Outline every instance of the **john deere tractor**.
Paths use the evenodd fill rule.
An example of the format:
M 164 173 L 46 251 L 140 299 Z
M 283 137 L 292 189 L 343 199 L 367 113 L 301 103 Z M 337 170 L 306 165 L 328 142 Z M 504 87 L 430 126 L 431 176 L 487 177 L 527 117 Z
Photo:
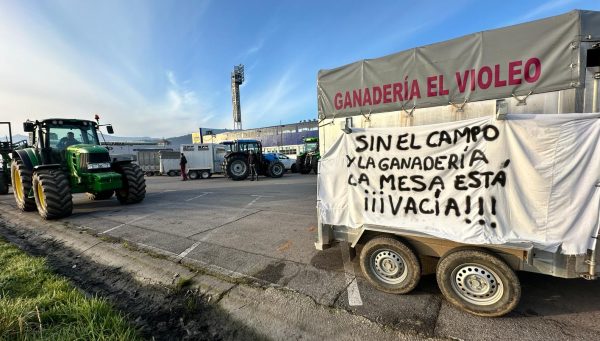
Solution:
M 303 174 L 308 174 L 312 171 L 317 175 L 318 167 L 318 161 L 320 158 L 319 146 L 319 142 L 317 137 L 308 137 L 303 139 L 304 145 L 304 152 L 299 154 L 296 160 L 296 170 Z
M 11 172 L 13 191 L 18 208 L 24 211 L 32 211 L 36 209 L 44 219 L 55 219 L 65 217 L 72 213 L 72 193 L 88 193 L 88 197 L 93 200 L 102 200 L 111 198 L 114 193 L 121 204 L 129 204 L 141 202 L 145 196 L 145 180 L 140 167 L 128 160 L 111 160 L 107 149 L 100 146 L 97 132 L 100 126 L 96 115 L 97 122 L 73 119 L 49 119 L 41 121 L 28 121 L 24 123 L 24 131 L 30 133 L 31 147 L 17 149 L 12 152 Z M 111 125 L 107 125 L 106 130 L 112 135 L 113 130 Z
M 256 170 L 258 175 L 262 175 L 274 178 L 282 177 L 285 170 L 284 166 L 275 154 L 265 153 L 263 154 L 261 141 L 256 140 L 238 140 L 232 141 L 224 142 L 228 150 L 225 156 L 223 164 L 223 170 L 228 177 L 234 180 L 244 180 L 250 175 L 250 169 L 248 163 L 248 156 L 251 150 L 255 153 L 256 159 Z

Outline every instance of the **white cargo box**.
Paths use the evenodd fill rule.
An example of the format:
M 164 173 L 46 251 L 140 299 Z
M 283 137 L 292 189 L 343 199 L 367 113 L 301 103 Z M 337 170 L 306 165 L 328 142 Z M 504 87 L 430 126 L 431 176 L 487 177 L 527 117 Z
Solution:
M 191 179 L 195 179 L 199 177 L 205 178 L 210 177 L 213 173 L 222 173 L 222 167 L 221 165 L 224 160 L 226 150 L 224 145 L 218 144 L 207 143 L 203 144 L 185 144 L 181 145 L 180 149 L 187 159 L 187 171 Z

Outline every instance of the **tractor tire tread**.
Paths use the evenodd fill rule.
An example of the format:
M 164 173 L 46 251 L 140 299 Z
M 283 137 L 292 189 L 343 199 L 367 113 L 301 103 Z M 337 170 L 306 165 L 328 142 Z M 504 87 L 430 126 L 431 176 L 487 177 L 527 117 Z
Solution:
M 36 172 L 33 177 L 33 181 L 34 195 L 38 211 L 42 218 L 48 220 L 62 218 L 72 214 L 73 207 L 71 189 L 65 173 L 59 169 L 43 169 Z M 45 207 L 41 202 L 37 190 L 37 183 L 41 184 L 42 190 L 45 197 Z

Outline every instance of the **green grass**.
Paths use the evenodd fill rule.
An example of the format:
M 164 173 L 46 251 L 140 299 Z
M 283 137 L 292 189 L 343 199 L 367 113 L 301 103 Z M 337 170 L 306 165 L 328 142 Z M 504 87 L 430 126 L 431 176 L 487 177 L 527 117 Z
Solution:
M 31 257 L 0 238 L 0 340 L 135 340 L 140 339 L 138 332 L 130 325 L 122 314 L 113 309 L 105 299 L 95 297 L 87 298 L 65 279 L 52 273 L 49 269 L 44 258 Z

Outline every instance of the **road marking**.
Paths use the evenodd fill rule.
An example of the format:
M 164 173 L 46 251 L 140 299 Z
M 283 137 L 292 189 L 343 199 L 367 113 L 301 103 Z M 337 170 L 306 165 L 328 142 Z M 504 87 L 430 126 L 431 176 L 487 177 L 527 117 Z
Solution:
M 182 253 L 178 255 L 178 257 L 183 258 L 185 257 L 192 251 L 197 247 L 200 245 L 201 241 L 197 241 L 188 248 L 182 252 Z
M 357 283 L 353 264 L 350 259 L 349 251 L 350 245 L 346 243 L 340 243 L 340 247 L 341 249 L 344 266 L 345 274 L 348 296 L 349 306 L 362 306 L 363 304 Z
M 256 198 L 248 204 L 247 203 L 246 208 L 251 206 L 257 201 L 261 198 L 263 197 L 259 195 L 254 195 L 252 196 L 256 196 Z
M 148 215 L 141 216 L 130 221 L 116 226 L 105 231 L 100 233 L 101 234 L 105 234 L 112 231 L 116 229 L 132 223 L 141 220 L 153 214 L 146 214 Z
M 203 194 L 184 200 L 187 201 L 185 202 L 189 201 L 205 196 L 209 194 L 211 194 L 214 192 L 203 192 Z

